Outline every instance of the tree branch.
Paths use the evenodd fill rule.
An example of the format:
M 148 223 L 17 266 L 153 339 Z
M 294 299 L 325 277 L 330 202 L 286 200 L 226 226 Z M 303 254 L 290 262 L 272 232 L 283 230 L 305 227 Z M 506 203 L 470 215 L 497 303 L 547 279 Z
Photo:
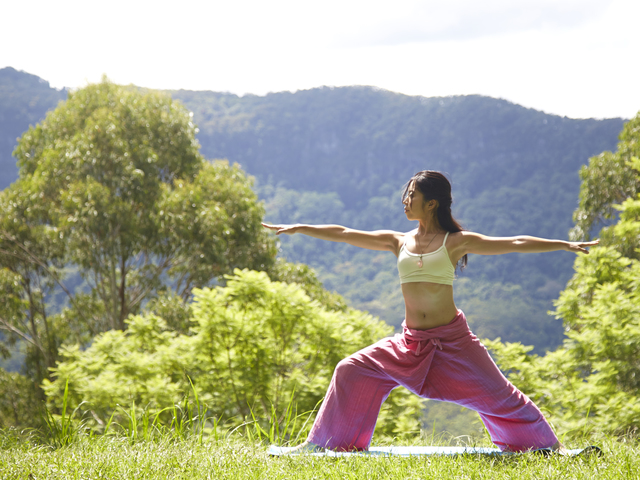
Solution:
M 0 238 L 6 239 L 15 244 L 19 248 L 27 254 L 28 258 L 22 257 L 10 252 L 0 249 L 0 252 L 5 253 L 38 265 L 45 270 L 58 285 L 67 295 L 71 303 L 82 318 L 86 324 L 87 321 L 84 315 L 75 302 L 75 298 L 62 282 L 59 278 L 57 274 L 50 270 L 48 266 L 36 255 L 32 253 L 29 249 L 13 237 L 5 232 L 0 233 Z
M 16 328 L 4 319 L 5 318 L 0 317 L 0 330 L 6 330 L 11 332 L 17 335 L 40 350 L 44 355 L 44 350 L 39 344 L 26 334 Z

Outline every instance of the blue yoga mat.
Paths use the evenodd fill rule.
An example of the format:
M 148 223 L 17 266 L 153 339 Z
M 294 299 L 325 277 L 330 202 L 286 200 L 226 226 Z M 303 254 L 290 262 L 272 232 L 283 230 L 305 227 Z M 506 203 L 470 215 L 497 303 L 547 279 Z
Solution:
M 482 455 L 499 456 L 518 455 L 511 452 L 503 452 L 497 448 L 479 447 L 430 446 L 405 446 L 371 447 L 368 451 L 338 452 L 328 450 L 313 453 L 305 452 L 300 453 L 296 452 L 292 453 L 293 447 L 280 447 L 271 445 L 267 453 L 272 456 L 293 455 L 307 455 L 319 457 L 371 456 L 400 456 L 404 457 L 413 456 L 428 456 L 439 455 L 443 456 L 468 455 Z M 588 454 L 601 454 L 600 448 L 592 446 L 587 448 L 568 450 L 568 456 L 572 456 Z M 549 455 L 553 453 L 550 449 L 539 449 L 531 452 L 545 455 Z

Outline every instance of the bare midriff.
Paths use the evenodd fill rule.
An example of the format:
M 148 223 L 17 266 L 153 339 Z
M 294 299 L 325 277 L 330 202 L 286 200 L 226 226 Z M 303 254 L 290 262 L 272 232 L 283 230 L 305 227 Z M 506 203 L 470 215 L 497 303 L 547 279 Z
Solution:
M 458 315 L 458 311 L 453 299 L 453 286 L 426 282 L 415 282 L 401 284 L 405 305 L 405 321 L 408 328 L 424 330 L 448 324 Z

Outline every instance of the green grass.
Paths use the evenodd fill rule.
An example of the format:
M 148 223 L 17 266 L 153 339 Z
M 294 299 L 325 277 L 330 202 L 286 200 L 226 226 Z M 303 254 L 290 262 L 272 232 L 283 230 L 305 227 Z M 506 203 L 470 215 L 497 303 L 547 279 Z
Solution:
M 290 405 L 282 414 L 272 411 L 269 420 L 246 419 L 238 425 L 222 425 L 219 420 L 209 416 L 205 407 L 200 404 L 194 387 L 190 401 L 187 396 L 180 405 L 154 413 L 133 403 L 128 409 L 120 408 L 119 423 L 112 418 L 99 432 L 88 426 L 86 417 L 68 409 L 66 390 L 61 415 L 55 415 L 46 410 L 46 430 L 0 430 L 0 479 L 287 479 L 443 479 L 617 479 L 640 478 L 640 441 L 635 437 L 616 438 L 593 435 L 574 442 L 566 442 L 569 449 L 595 444 L 603 448 L 603 457 L 572 458 L 555 455 L 550 457 L 528 454 L 501 457 L 479 456 L 435 457 L 399 457 L 359 456 L 335 458 L 304 455 L 300 456 L 271 457 L 266 454 L 269 443 L 298 443 L 297 437 L 305 438 L 311 411 L 298 415 Z M 454 436 L 424 432 L 421 436 L 408 440 L 374 438 L 374 443 L 385 445 L 459 445 L 492 446 L 486 437 Z M 168 414 L 164 422 L 158 421 L 163 412 Z
M 618 479 L 637 478 L 640 470 L 640 444 L 635 440 L 614 439 L 608 438 L 585 440 L 581 445 L 569 444 L 573 448 L 593 443 L 603 446 L 604 456 L 583 459 L 555 456 L 546 458 L 531 454 L 502 458 L 476 456 L 392 458 L 376 457 L 320 458 L 311 456 L 269 457 L 266 453 L 266 444 L 235 435 L 216 441 L 201 441 L 197 435 L 182 441 L 168 437 L 154 441 L 139 440 L 133 443 L 128 436 L 106 436 L 78 437 L 71 443 L 58 447 L 39 444 L 31 436 L 21 440 L 9 432 L 0 437 L 0 479 L 103 479 L 107 478 L 156 479 L 403 479 L 548 479 L 566 478 L 575 479 Z M 416 440 L 412 443 L 433 443 L 426 440 Z

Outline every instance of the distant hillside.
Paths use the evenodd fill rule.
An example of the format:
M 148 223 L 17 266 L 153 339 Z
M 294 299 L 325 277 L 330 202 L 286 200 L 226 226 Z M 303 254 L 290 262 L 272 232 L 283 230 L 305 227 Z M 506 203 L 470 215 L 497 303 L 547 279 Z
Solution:
M 464 191 L 457 191 L 460 196 L 471 199 L 504 186 L 516 186 L 539 174 L 544 182 L 547 175 L 570 173 L 574 178 L 571 187 L 576 188 L 576 170 L 591 155 L 614 146 L 623 120 L 575 120 L 546 114 L 501 100 L 478 96 L 435 98 L 413 97 L 368 87 L 316 88 L 295 93 L 275 93 L 261 97 L 248 95 L 243 97 L 221 93 L 180 91 L 170 93 L 191 109 L 201 130 L 200 137 L 204 154 L 215 157 L 226 156 L 240 163 L 263 182 L 278 183 L 287 188 L 325 192 L 339 192 L 341 199 L 354 208 L 363 208 L 371 197 L 386 193 L 389 182 L 397 179 L 404 180 L 418 169 L 427 168 L 446 170 Z
M 16 140 L 30 125 L 34 125 L 44 118 L 46 112 L 56 106 L 59 101 L 66 99 L 67 95 L 66 90 L 58 90 L 51 88 L 48 82 L 36 76 L 7 67 L 0 70 L 0 189 L 4 189 L 17 178 L 16 160 L 11 155 L 16 144 Z
M 502 100 L 479 96 L 433 98 L 413 97 L 368 87 L 317 88 L 295 93 L 282 92 L 261 96 L 185 91 L 169 92 L 194 112 L 204 155 L 210 158 L 228 158 L 256 177 L 258 192 L 267 204 L 267 219 L 274 222 L 342 223 L 356 228 L 409 230 L 414 227 L 403 218 L 399 190 L 412 174 L 421 169 L 443 170 L 452 178 L 454 189 L 454 213 L 467 228 L 494 235 L 528 234 L 566 239 L 579 189 L 578 169 L 594 154 L 614 149 L 623 119 L 577 120 L 546 114 Z M 545 314 L 572 273 L 573 256 L 559 251 L 553 254 L 472 257 L 456 286 L 457 299 L 478 334 L 537 345 L 539 350 L 557 345 L 562 337 L 562 325 Z M 282 238 L 282 253 L 290 260 L 308 263 L 318 270 L 326 286 L 345 295 L 353 306 L 366 309 L 397 326 L 403 314 L 393 255 L 362 251 L 344 245 L 330 244 L 303 237 Z M 67 95 L 37 77 L 9 68 L 0 70 L 0 186 L 5 187 L 16 178 L 15 161 L 10 157 L 17 137 Z

